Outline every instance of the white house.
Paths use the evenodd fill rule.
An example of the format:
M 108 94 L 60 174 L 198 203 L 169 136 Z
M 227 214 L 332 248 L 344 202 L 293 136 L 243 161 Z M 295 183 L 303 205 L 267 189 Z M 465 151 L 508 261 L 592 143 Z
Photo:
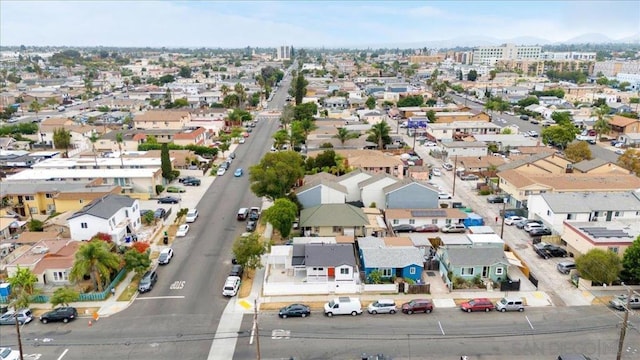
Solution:
M 371 178 L 373 175 L 359 168 L 358 168 L 350 172 L 337 178 L 337 183 L 343 186 L 347 189 L 347 193 L 346 202 L 361 201 L 361 191 L 359 185 L 359 183 Z
M 477 141 L 470 142 L 464 141 L 456 141 L 452 142 L 442 142 L 441 145 L 444 151 L 446 151 L 449 159 L 452 159 L 456 156 L 463 157 L 479 157 L 488 155 L 488 146 L 486 143 Z
M 605 223 L 620 220 L 631 220 L 636 219 L 640 221 L 640 192 L 628 191 L 630 192 L 583 192 L 545 193 L 537 195 L 530 195 L 528 201 L 529 213 L 534 217 L 542 220 L 555 231 L 562 234 L 564 221 L 577 222 L 600 222 Z
M 381 173 L 383 174 L 377 174 L 370 178 L 359 183 L 361 195 L 361 200 L 365 207 L 371 207 L 371 204 L 375 203 L 378 208 L 384 207 L 386 200 L 385 192 L 382 190 L 388 186 L 394 184 L 400 180 L 387 174 Z
M 307 208 L 325 204 L 344 204 L 347 196 L 347 189 L 342 185 L 335 182 L 336 176 L 324 172 L 313 175 L 305 176 L 305 184 L 296 190 L 296 196 L 303 208 Z
M 70 230 L 70 235 L 73 240 L 88 240 L 98 233 L 105 233 L 111 235 L 113 241 L 118 244 L 122 243 L 128 234 L 135 234 L 141 228 L 141 221 L 139 201 L 126 196 L 109 194 L 101 198 L 95 200 L 68 218 L 68 226 Z

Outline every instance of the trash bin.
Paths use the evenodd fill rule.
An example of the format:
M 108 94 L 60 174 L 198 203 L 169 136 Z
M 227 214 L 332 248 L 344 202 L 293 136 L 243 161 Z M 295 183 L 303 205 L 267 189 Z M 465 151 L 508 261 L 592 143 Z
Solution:
M 169 237 L 165 235 L 163 238 L 163 242 L 166 246 L 167 243 L 168 245 Z

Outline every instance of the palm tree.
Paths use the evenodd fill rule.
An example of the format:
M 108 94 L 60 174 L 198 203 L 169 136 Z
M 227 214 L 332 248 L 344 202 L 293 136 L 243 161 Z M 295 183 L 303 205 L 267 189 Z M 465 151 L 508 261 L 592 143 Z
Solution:
M 592 128 L 596 131 L 596 139 L 600 140 L 599 139 L 601 134 L 607 134 L 611 131 L 612 127 L 609 121 L 611 119 L 611 115 L 609 113 L 609 107 L 605 105 L 597 108 L 592 112 L 592 116 L 598 117 Z
M 34 101 L 29 104 L 29 110 L 36 113 L 36 121 L 38 118 L 38 114 L 42 108 L 42 106 L 38 101 L 36 98 Z
M 351 139 L 355 139 L 359 137 L 359 134 L 355 132 L 352 132 L 343 127 L 340 127 L 337 134 L 332 137 L 340 140 L 342 146 L 344 147 L 345 142 Z
M 369 134 L 367 141 L 373 142 L 377 144 L 379 151 L 383 149 L 385 144 L 391 143 L 391 139 L 389 135 L 391 130 L 389 126 L 386 122 L 383 121 L 373 125 L 368 132 Z
M 53 142 L 56 149 L 65 149 L 64 157 L 68 158 L 68 151 L 71 145 L 71 133 L 63 128 L 54 129 L 53 138 Z
M 121 168 L 124 168 L 124 166 L 122 154 L 122 145 L 124 141 L 122 132 L 120 132 L 116 134 L 116 139 L 115 139 L 118 145 L 119 151 L 119 155 L 121 162 Z
M 117 270 L 120 265 L 120 260 L 118 256 L 110 251 L 106 242 L 99 240 L 92 240 L 80 246 L 76 253 L 74 263 L 69 275 L 71 281 L 79 281 L 86 275 L 90 275 L 95 287 L 99 292 L 103 291 L 103 285 L 109 281 L 112 270 Z
M 95 143 L 99 140 L 99 136 L 94 132 L 93 132 L 90 137 L 89 139 L 92 145 L 92 151 L 94 155 L 95 165 L 96 169 L 98 168 L 97 157 L 96 149 L 95 147 Z
M 273 136 L 274 142 L 274 147 L 277 149 L 281 149 L 283 145 L 287 144 L 290 140 L 290 138 L 287 131 L 283 129 L 281 129 L 276 132 Z
M 223 97 L 225 97 L 229 94 L 230 90 L 230 88 L 225 84 L 223 84 L 220 89 L 223 95 Z
M 236 83 L 234 87 L 234 92 L 238 95 L 240 108 L 243 109 L 246 101 L 246 94 L 244 86 L 240 83 Z

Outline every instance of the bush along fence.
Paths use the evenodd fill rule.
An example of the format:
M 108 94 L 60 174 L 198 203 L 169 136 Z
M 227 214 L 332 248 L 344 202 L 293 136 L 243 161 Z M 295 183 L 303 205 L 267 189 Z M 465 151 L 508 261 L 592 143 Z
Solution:
M 101 292 L 97 292 L 80 294 L 78 301 L 102 301 L 106 299 L 111 293 L 111 289 L 116 287 L 119 282 L 125 277 L 127 273 L 126 269 L 122 269 L 115 277 L 107 287 Z M 31 298 L 31 303 L 45 303 L 49 302 L 49 295 L 36 295 Z M 0 303 L 4 304 L 9 303 L 9 296 L 0 296 Z

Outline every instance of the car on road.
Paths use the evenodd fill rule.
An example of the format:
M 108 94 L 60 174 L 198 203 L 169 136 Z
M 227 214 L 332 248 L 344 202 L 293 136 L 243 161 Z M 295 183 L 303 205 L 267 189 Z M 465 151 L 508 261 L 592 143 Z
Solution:
M 497 195 L 491 195 L 487 197 L 487 202 L 490 203 L 503 203 L 505 199 L 503 196 Z
M 393 231 L 396 232 L 413 232 L 415 229 L 413 225 L 407 224 L 401 224 L 393 226 Z
M 442 191 L 441 190 L 438 194 L 438 198 L 441 199 L 452 199 L 452 197 L 449 193 Z
M 479 177 L 477 175 L 473 174 L 467 174 L 465 175 L 461 175 L 460 178 L 461 180 L 468 181 L 474 181 L 479 180 Z
M 424 224 L 426 225 L 421 225 L 414 228 L 414 231 L 417 232 L 423 233 L 426 232 L 437 232 L 440 230 L 438 226 L 434 224 Z
M 429 142 L 425 142 L 423 146 L 428 147 L 437 147 L 437 143 L 432 142 L 428 141 Z
M 258 207 L 251 207 L 249 210 L 248 219 L 252 221 L 258 221 L 260 217 L 261 213 L 261 209 Z
M 382 314 L 386 313 L 391 314 L 395 314 L 397 310 L 396 304 L 395 304 L 394 300 L 390 299 L 380 299 L 375 301 L 368 305 L 367 310 L 368 314 Z
M 454 167 L 455 166 L 449 163 L 443 163 L 442 167 L 446 170 L 448 171 L 452 171 Z
M 229 274 L 228 276 L 236 276 L 242 278 L 243 273 L 243 269 L 242 265 L 238 264 L 233 264 Z
M 21 309 L 17 311 L 11 311 L 7 312 L 0 317 L 0 325 L 15 325 L 16 321 L 21 325 L 26 324 L 32 321 L 33 315 L 30 309 Z
M 411 314 L 419 312 L 426 313 L 431 313 L 433 310 L 433 304 L 431 300 L 427 299 L 413 299 L 408 302 L 401 305 L 401 311 L 406 314 Z
M 176 233 L 176 237 L 182 237 L 186 236 L 190 228 L 188 224 L 184 224 L 180 225 Z
M 640 309 L 640 297 L 636 296 L 632 296 L 627 302 L 627 295 L 623 294 L 615 297 L 611 300 L 610 299 L 609 305 L 613 308 L 621 311 L 625 310 L 628 302 L 629 304 L 629 310 Z
M 625 151 L 622 149 L 616 149 L 615 152 L 615 154 L 619 155 L 623 155 Z
M 441 176 L 442 174 L 439 168 L 434 168 L 431 170 L 431 174 L 434 176 Z
M 495 307 L 496 310 L 501 312 L 512 311 L 516 311 L 523 312 L 525 309 L 523 300 L 520 298 L 507 298 L 505 297 L 496 302 Z
M 552 235 L 552 231 L 548 228 L 544 227 L 540 228 L 535 228 L 529 231 L 529 235 L 532 237 L 539 236 L 545 236 Z
M 540 223 L 532 222 L 531 223 L 527 223 L 523 228 L 524 231 L 529 232 L 534 229 L 539 229 L 544 228 L 544 225 Z
M 11 348 L 0 347 L 0 360 L 21 360 L 22 358 L 20 351 L 16 350 L 12 350 Z
M 249 210 L 250 209 L 242 207 L 244 208 L 240 208 L 237 213 L 237 219 L 238 221 L 242 221 L 246 220 L 249 215 Z
M 243 169 L 241 168 L 239 168 L 235 170 L 234 175 L 236 177 L 241 177 L 243 174 Z
M 217 173 L 216 171 L 217 176 L 222 176 L 226 173 L 226 169 L 224 167 L 220 166 L 217 171 Z
M 505 226 L 506 225 L 510 225 L 508 226 L 514 225 L 521 221 L 526 220 L 525 218 L 518 216 L 513 215 L 515 216 L 510 216 L 504 219 Z
M 187 179 L 182 182 L 184 186 L 200 186 L 201 184 L 201 180 L 196 178 L 189 178 L 191 179 Z
M 529 116 L 527 115 L 521 115 L 520 118 L 522 120 L 528 121 L 529 120 Z
M 140 293 L 144 293 L 152 290 L 158 278 L 157 274 L 155 270 L 149 270 L 144 274 L 139 283 L 138 290 Z
M 47 312 L 40 316 L 40 321 L 44 324 L 51 322 L 57 322 L 61 321 L 67 323 L 72 320 L 76 319 L 78 315 L 77 309 L 74 307 L 60 307 L 48 312 Z
M 539 135 L 536 131 L 532 130 L 530 131 L 528 131 L 528 135 L 531 137 L 538 137 Z
M 541 258 L 548 259 L 552 257 L 566 257 L 568 254 L 566 250 L 556 245 L 550 244 L 543 242 L 538 243 L 533 245 L 534 250 Z
M 309 306 L 302 304 L 290 304 L 280 309 L 278 313 L 279 317 L 284 319 L 290 317 L 300 317 L 304 318 L 311 315 Z
M 238 142 L 240 144 L 244 144 L 246 141 L 247 140 L 243 137 L 239 139 Z
M 559 263 L 558 263 L 556 267 L 559 272 L 563 274 L 569 274 L 572 270 L 576 269 L 576 265 L 575 262 L 571 261 L 563 261 Z
M 178 198 L 170 196 L 168 196 L 164 197 L 158 198 L 157 202 L 163 204 L 177 204 L 181 201 Z
M 162 208 L 159 208 L 155 210 L 154 214 L 154 218 L 159 219 L 164 219 L 166 215 L 166 210 Z
M 236 157 L 236 156 L 235 152 L 233 152 L 229 154 L 228 157 L 228 158 L 233 159 L 237 158 Z
M 489 299 L 485 298 L 475 298 L 465 302 L 463 302 L 460 307 L 462 311 L 468 312 L 479 311 L 483 311 L 488 312 L 494 309 L 495 305 Z
M 237 276 L 228 276 L 223 287 L 223 293 L 222 291 L 223 296 L 228 297 L 232 297 L 237 295 L 241 282 L 241 278 Z
M 444 226 L 441 228 L 441 232 L 446 233 L 464 233 L 466 232 L 466 228 L 464 224 L 459 223 L 457 224 L 448 224 Z
M 174 253 L 172 249 L 173 248 L 166 248 L 161 251 L 158 260 L 159 265 L 164 265 L 169 264 L 172 258 Z
M 195 222 L 199 214 L 198 210 L 194 208 L 193 209 L 189 209 L 186 215 L 185 221 L 188 223 L 192 223 Z
M 176 186 L 168 186 L 166 190 L 169 193 L 183 193 L 187 191 L 184 188 Z
M 255 231 L 256 229 L 257 224 L 256 221 L 250 220 L 247 223 L 246 227 L 246 231 L 251 232 Z

